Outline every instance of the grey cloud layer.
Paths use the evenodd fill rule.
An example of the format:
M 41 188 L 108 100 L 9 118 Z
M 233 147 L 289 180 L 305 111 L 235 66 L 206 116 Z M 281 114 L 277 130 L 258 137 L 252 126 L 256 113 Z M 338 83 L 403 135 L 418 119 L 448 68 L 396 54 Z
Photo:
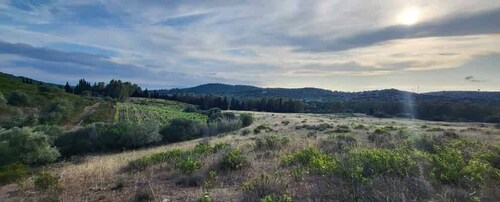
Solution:
M 27 0 L 16 6 L 10 1 L 0 0 L 0 55 L 18 55 L 24 58 L 4 59 L 10 67 L 34 67 L 50 73 L 108 75 L 112 77 L 135 78 L 146 83 L 165 83 L 164 87 L 178 85 L 182 87 L 210 82 L 222 82 L 266 85 L 270 82 L 285 85 L 311 85 L 319 78 L 330 78 L 364 76 L 369 80 L 374 77 L 409 72 L 405 77 L 411 77 L 411 71 L 432 71 L 459 67 L 483 55 L 494 54 L 500 51 L 495 45 L 500 43 L 500 2 L 493 0 L 466 1 L 444 0 L 399 1 L 395 0 L 371 1 L 313 0 L 309 1 L 291 0 L 272 2 L 264 0 L 245 1 L 231 0 L 200 1 L 194 0 L 181 1 L 99 0 L 73 1 L 50 0 L 42 4 L 32 4 Z M 57 50 L 42 48 L 58 42 L 71 43 L 114 51 L 113 57 L 78 52 L 78 48 Z M 408 6 L 416 6 L 422 10 L 421 20 L 413 26 L 402 26 L 395 22 L 396 16 Z M 457 83 L 469 74 L 455 75 Z

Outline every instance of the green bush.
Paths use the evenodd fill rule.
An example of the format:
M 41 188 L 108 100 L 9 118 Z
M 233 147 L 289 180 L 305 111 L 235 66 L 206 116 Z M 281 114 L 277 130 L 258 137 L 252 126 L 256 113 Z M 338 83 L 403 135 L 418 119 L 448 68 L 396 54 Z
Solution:
M 248 129 L 244 129 L 241 131 L 241 135 L 244 136 L 249 135 L 251 132 L 251 130 L 247 128 Z
M 29 167 L 25 165 L 17 163 L 13 163 L 15 164 L 10 164 L 2 167 L 0 170 L 0 185 L 5 184 L 7 184 L 15 181 L 18 179 L 27 175 L 29 171 Z
M 142 124 L 126 123 L 121 122 L 114 124 L 94 123 L 77 130 L 67 132 L 60 136 L 55 140 L 55 144 L 64 156 L 78 155 L 95 152 L 120 151 L 124 149 L 131 149 L 138 148 L 154 144 L 160 142 L 161 138 L 160 134 L 158 132 L 158 126 L 152 122 L 146 122 Z
M 196 159 L 193 157 L 189 155 L 187 155 L 182 158 L 181 157 L 175 165 L 175 166 L 180 172 L 186 175 L 189 175 L 193 173 L 193 172 L 201 167 L 201 163 Z
M 300 166 L 306 168 L 310 172 L 317 174 L 323 174 L 330 173 L 334 172 L 337 168 L 338 164 L 337 160 L 322 152 L 316 148 L 310 147 L 305 149 L 297 151 L 291 154 L 283 156 L 281 160 L 282 164 L 290 166 Z
M 346 158 L 341 161 L 340 171 L 344 177 L 355 180 L 359 182 L 366 182 L 367 180 L 376 176 L 388 174 L 399 176 L 406 176 L 412 173 L 412 172 L 416 167 L 416 161 L 410 152 L 405 150 L 396 150 L 373 148 L 375 149 L 360 149 L 352 151 Z
M 30 100 L 29 96 L 25 93 L 21 91 L 17 90 L 13 90 L 15 91 L 12 91 L 8 98 L 8 103 L 9 105 L 18 106 L 24 106 L 29 104 Z
M 249 126 L 253 123 L 254 119 L 252 114 L 248 113 L 243 113 L 242 115 L 241 113 L 239 117 L 242 123 L 243 127 L 245 127 Z
M 142 170 L 150 166 L 163 163 L 167 163 L 175 165 L 177 169 L 186 174 L 189 174 L 190 169 L 193 171 L 199 168 L 196 164 L 200 165 L 199 160 L 203 157 L 210 154 L 215 153 L 228 147 L 228 145 L 224 143 L 215 144 L 214 146 L 204 142 L 201 142 L 195 146 L 192 150 L 182 151 L 178 149 L 162 152 L 156 153 L 146 156 L 140 158 L 136 160 L 130 162 L 125 169 L 126 171 Z
M 213 201 L 208 192 L 205 192 L 201 198 L 200 199 L 201 202 L 211 202 Z
M 14 128 L 0 133 L 0 153 L 2 153 L 2 158 L 0 158 L 0 166 L 17 162 L 29 165 L 35 165 L 43 164 L 55 161 L 60 155 L 57 149 L 51 145 L 50 137 L 40 132 L 36 132 L 29 128 Z
M 183 118 L 177 118 L 172 120 L 169 124 L 160 131 L 160 133 L 163 137 L 163 141 L 171 143 L 176 142 L 184 141 L 194 139 L 201 136 L 200 127 L 199 123 L 197 121 L 189 119 Z
M 347 133 L 351 131 L 350 128 L 346 125 L 338 125 L 336 129 L 333 131 L 336 133 Z
M 283 136 L 285 137 L 273 136 L 275 135 L 271 135 L 267 136 L 261 137 L 255 140 L 256 148 L 256 149 L 261 150 L 276 150 L 280 149 L 284 147 L 290 143 L 290 138 Z
M 354 129 L 361 130 L 368 130 L 368 127 L 364 126 L 366 125 L 359 124 L 355 126 Z
M 244 166 L 248 165 L 248 161 L 247 160 L 243 155 L 240 150 L 236 149 L 231 149 L 224 153 L 222 157 L 219 165 L 222 170 L 239 170 L 243 168 Z
M 35 127 L 34 126 L 33 131 L 37 132 L 41 132 L 48 136 L 52 142 L 64 133 L 64 131 L 61 127 L 52 125 L 39 125 Z
M 140 158 L 136 160 L 129 162 L 126 168 L 124 169 L 129 170 L 142 170 L 150 166 L 166 162 L 175 162 L 183 153 L 182 151 L 178 149 L 174 149 L 169 151 L 156 153 L 146 156 Z
M 63 121 L 68 119 L 73 110 L 73 103 L 71 103 L 67 100 L 63 99 L 58 99 L 56 100 L 51 102 L 48 106 L 43 112 L 43 116 L 41 117 L 41 121 L 42 123 L 51 124 L 57 124 Z
M 461 150 L 454 146 L 450 145 L 445 145 L 437 148 L 435 153 L 432 157 L 431 163 L 432 167 L 431 173 L 434 178 L 438 181 L 445 184 L 454 184 L 473 188 L 482 185 L 487 177 L 490 176 L 498 179 L 500 176 L 500 170 L 492 167 L 488 162 L 483 160 L 474 154 L 472 158 L 468 155 L 464 154 Z
M 58 187 L 58 177 L 48 172 L 42 172 L 41 174 L 35 177 L 34 182 L 35 188 L 43 190 L 52 189 L 57 189 Z
M 256 135 L 257 134 L 261 133 L 261 131 L 265 131 L 268 132 L 272 130 L 272 129 L 265 125 L 260 125 L 256 127 L 256 129 L 255 127 L 253 131 Z
M 280 196 L 281 195 L 272 194 L 271 195 L 267 195 L 260 200 L 260 202 L 291 202 L 293 201 L 291 197 L 285 194 Z

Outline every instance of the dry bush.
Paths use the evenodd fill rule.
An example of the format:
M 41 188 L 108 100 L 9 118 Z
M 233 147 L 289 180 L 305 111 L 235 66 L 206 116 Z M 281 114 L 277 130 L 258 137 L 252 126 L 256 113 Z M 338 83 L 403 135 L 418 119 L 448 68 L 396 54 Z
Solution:
M 243 184 L 243 188 L 242 201 L 260 201 L 267 196 L 273 195 L 278 196 L 285 196 L 289 182 L 282 177 L 277 173 L 274 174 L 262 173 L 256 177 L 249 180 Z

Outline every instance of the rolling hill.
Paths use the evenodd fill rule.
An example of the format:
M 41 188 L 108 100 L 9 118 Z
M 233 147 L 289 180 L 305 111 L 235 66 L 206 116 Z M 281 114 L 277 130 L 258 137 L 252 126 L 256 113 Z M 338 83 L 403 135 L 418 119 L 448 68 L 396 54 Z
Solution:
M 334 91 L 317 88 L 263 88 L 254 86 L 240 85 L 233 85 L 214 83 L 210 83 L 189 88 L 165 90 L 157 90 L 161 94 L 189 93 L 198 94 L 217 94 L 226 96 L 230 96 L 248 98 L 277 97 L 297 99 L 308 101 L 332 101 L 371 100 L 404 100 L 410 98 L 417 100 L 423 100 L 456 101 L 465 101 L 485 103 L 500 105 L 500 92 L 455 91 L 446 91 L 422 93 L 416 93 L 394 89 L 375 90 L 371 91 L 353 92 Z

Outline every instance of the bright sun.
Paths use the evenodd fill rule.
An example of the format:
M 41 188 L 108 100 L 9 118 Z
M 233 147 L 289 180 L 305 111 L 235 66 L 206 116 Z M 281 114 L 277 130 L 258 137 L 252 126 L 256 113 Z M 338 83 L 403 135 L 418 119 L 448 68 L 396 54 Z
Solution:
M 398 23 L 405 25 L 413 25 L 417 23 L 418 23 L 420 16 L 420 12 L 418 8 L 408 8 L 404 10 L 398 15 L 397 21 L 398 19 Z

